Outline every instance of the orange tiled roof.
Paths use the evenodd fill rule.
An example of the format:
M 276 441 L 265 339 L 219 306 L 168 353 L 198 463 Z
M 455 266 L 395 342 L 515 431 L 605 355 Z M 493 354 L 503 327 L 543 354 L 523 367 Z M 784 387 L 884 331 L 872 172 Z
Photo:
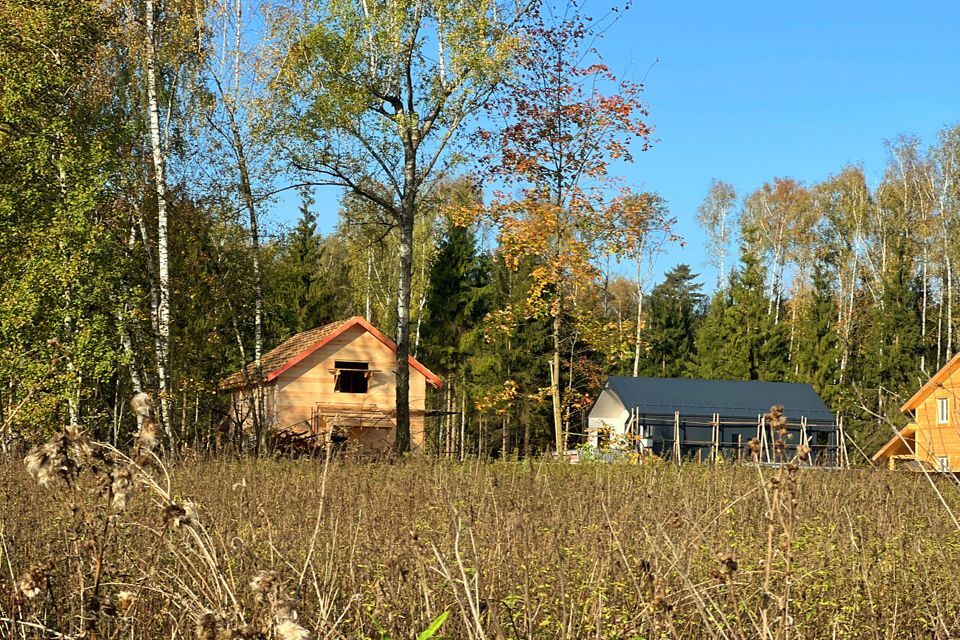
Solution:
M 334 322 L 295 334 L 262 356 L 261 361 L 262 374 L 265 380 L 269 379 L 271 374 L 283 367 L 288 362 L 314 345 L 323 341 L 353 318 Z M 255 366 L 252 361 L 242 369 L 221 380 L 218 386 L 222 389 L 233 388 L 255 383 Z
M 354 325 L 359 325 L 377 338 L 396 353 L 396 344 L 360 316 L 354 316 L 296 334 L 262 356 L 261 361 L 262 376 L 265 382 L 271 382 L 284 371 L 318 349 L 330 340 Z M 254 363 L 250 362 L 242 369 L 221 380 L 218 386 L 221 390 L 235 388 L 253 384 L 255 380 L 255 370 Z M 418 361 L 411 357 L 407 361 L 416 369 L 422 372 L 432 385 L 437 388 L 442 387 L 442 381 Z

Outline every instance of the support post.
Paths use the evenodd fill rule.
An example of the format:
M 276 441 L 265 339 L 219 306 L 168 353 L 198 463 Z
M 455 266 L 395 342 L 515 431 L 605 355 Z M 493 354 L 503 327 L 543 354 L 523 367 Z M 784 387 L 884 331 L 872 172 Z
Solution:
M 714 463 L 719 462 L 720 444 L 720 433 L 719 414 L 715 413 L 713 417 L 712 428 L 712 458 Z
M 838 446 L 837 451 L 837 466 L 841 468 L 849 468 L 849 459 L 847 453 L 845 432 L 843 422 L 843 416 L 841 415 L 838 422 L 837 437 L 837 442 Z
M 805 416 L 801 418 L 801 432 L 799 445 L 800 444 L 808 448 L 809 448 L 809 441 L 807 429 L 807 420 Z M 806 456 L 807 461 L 810 461 L 810 455 L 809 452 Z
M 675 410 L 674 423 L 674 443 L 673 452 L 676 463 L 679 467 L 681 460 L 680 428 L 680 412 Z

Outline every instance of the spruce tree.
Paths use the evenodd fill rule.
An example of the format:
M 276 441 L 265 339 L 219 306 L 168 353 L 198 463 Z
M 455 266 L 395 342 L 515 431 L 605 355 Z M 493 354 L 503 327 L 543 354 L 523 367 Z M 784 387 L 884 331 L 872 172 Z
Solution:
M 726 338 L 725 333 L 724 319 L 731 302 L 728 290 L 718 290 L 712 297 L 706 314 L 697 331 L 695 341 L 695 357 L 688 367 L 688 374 L 693 377 L 708 379 L 721 378 L 724 359 L 723 346 Z
M 810 383 L 829 406 L 836 406 L 839 391 L 837 385 L 840 351 L 837 331 L 835 326 L 837 315 L 834 293 L 830 286 L 830 276 L 824 264 L 817 262 L 812 278 L 813 290 L 809 303 L 803 307 L 799 318 L 795 337 L 796 345 L 793 362 L 794 376 L 798 381 Z
M 700 377 L 736 380 L 782 380 L 786 376 L 788 347 L 784 326 L 775 324 L 773 316 L 769 312 L 769 304 L 764 287 L 766 271 L 754 254 L 748 251 L 742 251 L 741 259 L 742 267 L 734 274 L 728 298 L 721 293 L 715 297 L 697 340 L 697 350 L 700 355 L 697 369 Z
M 297 333 L 313 327 L 319 310 L 316 297 L 320 260 L 321 240 L 316 231 L 316 217 L 310 208 L 313 201 L 309 194 L 303 193 L 300 207 L 300 216 L 290 238 L 288 254 L 288 285 L 290 289 L 289 308 L 292 318 L 292 332 Z
M 702 285 L 695 281 L 698 275 L 693 273 L 688 265 L 680 264 L 667 273 L 663 282 L 654 287 L 649 297 L 646 335 L 649 348 L 643 363 L 643 374 L 664 377 L 675 377 L 683 375 L 695 358 L 694 348 L 697 327 L 703 316 L 704 295 L 700 291 Z
M 449 223 L 437 247 L 430 274 L 430 286 L 425 307 L 427 316 L 423 328 L 425 338 L 424 351 L 431 365 L 444 374 L 462 376 L 466 349 L 465 340 L 467 334 L 476 328 L 488 310 L 489 300 L 484 294 L 490 278 L 488 260 L 478 255 L 473 229 Z

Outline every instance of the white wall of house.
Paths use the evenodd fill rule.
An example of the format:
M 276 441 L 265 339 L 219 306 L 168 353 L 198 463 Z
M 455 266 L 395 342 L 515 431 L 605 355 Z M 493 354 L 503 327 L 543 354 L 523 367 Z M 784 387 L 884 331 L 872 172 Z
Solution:
M 604 389 L 588 415 L 588 443 L 595 448 L 598 444 L 598 430 L 609 430 L 612 438 L 623 436 L 626 432 L 631 414 L 616 394 L 608 389 Z

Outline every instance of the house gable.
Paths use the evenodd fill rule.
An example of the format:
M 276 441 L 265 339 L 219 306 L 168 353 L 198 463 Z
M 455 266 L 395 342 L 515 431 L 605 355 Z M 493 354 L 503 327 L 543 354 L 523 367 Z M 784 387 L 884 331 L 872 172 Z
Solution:
M 942 387 L 960 368 L 960 352 L 959 352 L 948 362 L 904 404 L 899 410 L 903 413 L 915 410 L 938 388 Z
M 358 328 L 368 333 L 395 354 L 397 349 L 396 344 L 362 317 L 355 316 L 348 319 L 299 333 L 286 340 L 263 356 L 262 365 L 264 381 L 270 383 L 316 351 L 337 338 L 345 332 Z M 219 385 L 220 389 L 230 389 L 249 385 L 254 378 L 253 363 L 248 363 L 244 368 L 222 380 Z M 443 386 L 442 380 L 411 355 L 407 360 L 412 370 L 419 371 L 433 387 L 438 389 Z
M 960 390 L 960 353 L 938 371 L 900 408 L 902 412 L 912 416 L 912 421 L 898 433 L 893 436 L 871 459 L 876 462 L 898 457 L 912 460 L 929 470 L 960 471 Z

